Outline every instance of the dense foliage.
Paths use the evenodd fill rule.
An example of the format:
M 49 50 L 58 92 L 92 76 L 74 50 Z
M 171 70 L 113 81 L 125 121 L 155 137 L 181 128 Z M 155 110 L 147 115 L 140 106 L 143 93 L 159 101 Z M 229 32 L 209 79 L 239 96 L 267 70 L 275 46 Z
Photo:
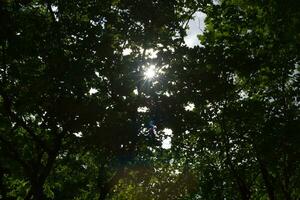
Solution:
M 300 2 L 293 0 L 223 0 L 217 1 L 201 0 L 47 0 L 2 0 L 0 7 L 0 199 L 103 199 L 121 200 L 133 199 L 181 199 L 185 200 L 200 199 L 276 199 L 295 200 L 300 199 L 300 102 Z M 204 33 L 198 36 L 201 46 L 188 47 L 184 41 L 189 22 L 198 11 L 206 14 Z

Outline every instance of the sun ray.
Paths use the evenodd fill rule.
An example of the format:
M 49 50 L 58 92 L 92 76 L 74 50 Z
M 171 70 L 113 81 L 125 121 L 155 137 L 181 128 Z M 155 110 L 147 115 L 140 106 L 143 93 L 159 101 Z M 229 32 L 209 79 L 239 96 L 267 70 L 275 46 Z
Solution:
M 155 65 L 151 65 L 145 70 L 144 74 L 144 78 L 147 79 L 152 79 L 156 76 L 156 72 Z

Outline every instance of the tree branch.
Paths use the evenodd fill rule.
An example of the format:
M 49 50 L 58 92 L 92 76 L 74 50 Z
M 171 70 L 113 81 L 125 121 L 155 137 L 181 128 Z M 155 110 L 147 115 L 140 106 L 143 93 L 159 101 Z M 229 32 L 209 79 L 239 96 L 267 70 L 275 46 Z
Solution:
M 4 105 L 4 108 L 8 117 L 9 117 L 11 121 L 16 123 L 19 126 L 26 130 L 28 133 L 37 144 L 38 145 L 43 149 L 47 151 L 49 151 L 49 149 L 44 141 L 35 134 L 34 132 L 23 119 L 19 118 L 15 112 L 14 114 L 12 107 L 12 103 L 7 94 L 3 91 L 2 87 L 0 87 L 0 95 L 2 96 Z
M 7 153 L 11 155 L 9 156 L 12 156 L 14 160 L 21 164 L 24 169 L 24 171 L 28 174 L 32 173 L 31 172 L 29 165 L 23 160 L 22 159 L 18 152 L 15 148 L 13 144 L 0 135 L 0 141 L 4 144 L 3 147 L 6 147 L 8 149 Z

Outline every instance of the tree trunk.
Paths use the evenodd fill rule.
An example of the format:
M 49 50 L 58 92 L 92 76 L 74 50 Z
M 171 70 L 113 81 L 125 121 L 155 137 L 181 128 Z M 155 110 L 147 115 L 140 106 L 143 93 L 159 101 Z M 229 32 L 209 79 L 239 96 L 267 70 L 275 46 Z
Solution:
M 229 166 L 236 181 L 239 189 L 242 200 L 249 200 L 251 196 L 251 193 L 249 188 L 245 180 L 243 180 L 243 179 L 239 174 L 232 164 L 231 162 L 229 165 Z
M 110 189 L 107 185 L 108 184 L 104 184 L 100 189 L 100 193 L 99 200 L 105 200 L 109 193 Z
M 106 198 L 109 194 L 113 188 L 124 175 L 125 174 L 125 170 L 124 166 L 117 170 L 117 171 L 110 180 L 101 184 L 100 183 L 100 188 L 99 193 L 100 191 L 99 200 L 105 200 Z
M 35 200 L 41 200 L 46 199 L 46 198 L 43 191 L 43 187 L 47 178 L 49 175 L 52 169 L 55 162 L 56 156 L 58 155 L 61 145 L 63 134 L 62 132 L 60 135 L 56 135 L 55 141 L 54 143 L 55 145 L 53 149 L 48 152 L 48 157 L 46 167 L 41 164 L 39 165 L 40 167 L 36 169 L 35 170 L 31 176 L 31 187 L 30 191 L 26 194 L 25 200 L 28 200 L 32 198 L 30 197 L 34 197 Z M 39 161 L 42 162 L 42 160 Z
M 257 159 L 259 163 L 260 171 L 261 171 L 265 186 L 266 186 L 266 189 L 270 200 L 275 200 L 275 197 L 273 185 L 272 185 L 269 174 L 265 165 L 263 161 L 259 158 L 257 158 Z
M 34 185 L 33 188 L 33 194 L 34 200 L 44 200 L 46 198 L 43 191 L 43 185 L 45 184 L 40 185 L 42 184 L 36 183 L 35 187 Z

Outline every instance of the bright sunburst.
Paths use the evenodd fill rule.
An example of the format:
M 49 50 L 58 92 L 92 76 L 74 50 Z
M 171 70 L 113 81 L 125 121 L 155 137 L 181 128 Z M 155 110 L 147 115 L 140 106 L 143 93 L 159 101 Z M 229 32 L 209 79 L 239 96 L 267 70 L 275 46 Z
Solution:
M 156 75 L 156 70 L 154 65 L 150 65 L 147 69 L 145 69 L 144 75 L 145 79 L 153 79 Z

